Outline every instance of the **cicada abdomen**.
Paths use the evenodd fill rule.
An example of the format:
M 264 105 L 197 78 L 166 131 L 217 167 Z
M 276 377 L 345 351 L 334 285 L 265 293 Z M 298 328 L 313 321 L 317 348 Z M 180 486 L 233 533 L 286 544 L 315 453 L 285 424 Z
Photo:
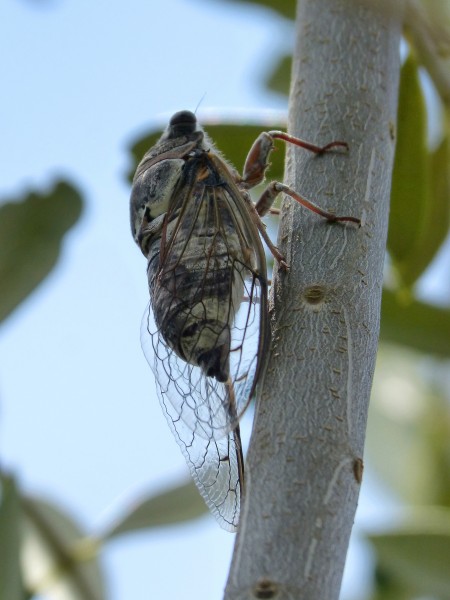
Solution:
M 177 212 L 166 225 L 164 251 L 156 260 L 149 262 L 148 269 L 151 302 L 156 322 L 164 338 L 180 358 L 193 365 L 199 366 L 207 377 L 212 377 L 223 383 L 228 381 L 230 374 L 231 333 L 236 313 L 244 297 L 244 277 L 249 274 L 245 261 L 250 259 L 252 252 L 250 248 L 243 247 L 240 239 L 220 181 L 214 182 L 214 172 L 208 178 L 196 183 L 193 187 L 189 206 L 185 207 L 182 219 Z M 195 161 L 184 168 L 195 171 L 199 168 Z

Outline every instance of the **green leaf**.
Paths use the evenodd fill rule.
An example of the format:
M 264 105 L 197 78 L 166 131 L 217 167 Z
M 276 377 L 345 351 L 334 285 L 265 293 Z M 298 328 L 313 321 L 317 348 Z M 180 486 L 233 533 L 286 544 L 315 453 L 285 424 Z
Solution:
M 0 600 L 23 600 L 24 594 L 22 583 L 20 564 L 20 506 L 18 493 L 13 478 L 4 475 L 0 477 L 0 522 Z
M 254 141 L 261 132 L 269 130 L 283 128 L 281 124 L 272 123 L 269 127 L 267 122 L 256 125 L 230 124 L 213 124 L 203 120 L 202 125 L 223 156 L 228 160 L 241 172 L 248 153 Z M 132 165 L 127 176 L 131 183 L 138 164 L 147 150 L 156 143 L 163 131 L 159 130 L 150 133 L 136 141 L 131 147 Z M 270 156 L 271 164 L 267 174 L 270 179 L 282 181 L 284 174 L 284 144 L 280 142 Z
M 401 71 L 398 116 L 397 139 L 392 184 L 390 220 L 387 246 L 403 286 L 410 287 L 421 273 L 418 269 L 417 260 L 426 238 L 428 229 L 431 225 L 430 218 L 430 176 L 426 140 L 427 132 L 425 103 L 419 78 L 418 64 L 410 54 Z
M 429 176 L 429 187 L 427 197 L 426 213 L 423 218 L 422 231 L 418 232 L 419 236 L 413 249 L 405 264 L 400 269 L 404 282 L 411 284 L 423 274 L 434 258 L 444 242 L 449 232 L 450 220 L 450 153 L 449 134 L 441 142 L 434 152 L 430 153 L 427 157 Z
M 421 352 L 446 357 L 450 357 L 450 309 L 438 307 L 415 300 L 405 304 L 399 302 L 397 295 L 387 290 L 383 290 L 380 334 L 381 340 L 392 342 L 413 348 Z
M 59 180 L 49 193 L 41 194 L 32 192 L 20 200 L 7 202 L 0 206 L 0 288 L 2 292 L 0 296 L 0 321 L 4 320 L 36 287 L 45 278 L 55 265 L 60 253 L 63 235 L 79 220 L 82 208 L 82 199 L 78 191 L 68 183 Z
M 399 347 L 380 344 L 374 378 L 369 414 L 366 448 L 370 463 L 387 486 L 407 504 L 431 504 L 450 505 L 450 420 L 448 416 L 448 401 L 439 392 L 439 388 L 431 390 L 421 375 L 422 359 L 418 354 Z
M 158 495 L 142 499 L 103 533 L 101 537 L 104 541 L 126 533 L 188 521 L 199 517 L 207 512 L 206 506 L 193 482 L 190 481 L 184 485 L 178 486 Z
M 450 221 L 450 130 L 435 151 L 431 153 L 430 160 L 431 184 L 431 203 L 430 220 L 432 224 L 429 230 L 428 243 L 424 250 L 427 254 L 425 256 L 425 266 L 429 264 L 443 243 L 449 231 Z
M 405 12 L 404 29 L 410 43 L 413 47 L 419 61 L 427 71 L 434 85 L 444 104 L 450 105 L 450 5 L 448 0 L 419 0 L 411 4 Z
M 295 0 L 226 0 L 221 0 L 222 3 L 243 4 L 259 5 L 260 6 L 271 10 L 286 18 L 291 20 L 295 19 L 296 4 Z
M 427 130 L 426 123 L 426 109 L 419 77 L 418 63 L 411 55 L 402 67 L 399 102 L 397 144 L 393 175 L 391 202 L 391 213 L 388 238 L 388 248 L 401 285 L 409 289 L 427 268 L 440 248 L 448 233 L 450 221 L 450 204 L 448 200 L 450 189 L 450 166 L 449 133 L 434 152 L 428 152 L 426 141 Z
M 446 511 L 431 511 L 423 510 L 414 512 L 407 523 L 389 533 L 378 535 L 371 535 L 369 538 L 375 549 L 378 562 L 386 572 L 394 576 L 400 583 L 404 583 L 415 590 L 415 595 L 428 595 L 444 599 L 450 599 L 450 573 L 448 568 L 450 552 L 450 513 Z
M 50 600 L 104 600 L 105 596 L 102 576 L 98 562 L 95 556 L 95 549 L 87 555 L 80 552 L 80 540 L 85 534 L 77 523 L 59 507 L 37 498 L 24 498 L 22 502 L 24 521 L 23 563 L 25 584 L 29 590 L 43 595 Z
M 404 275 L 404 280 L 414 282 L 426 269 L 430 264 L 445 240 L 449 231 L 450 217 L 450 166 L 449 137 L 447 136 L 433 153 L 428 155 L 429 179 L 429 190 L 426 214 L 424 220 L 421 236 L 418 240 L 414 251 L 408 261 L 407 275 Z
M 292 55 L 290 54 L 282 57 L 273 70 L 266 78 L 266 84 L 267 89 L 289 96 L 292 68 Z
M 376 564 L 374 571 L 374 593 L 370 598 L 370 600 L 411 600 L 412 593 L 410 587 L 398 581 L 398 579 L 392 573 L 388 572 L 380 565 Z

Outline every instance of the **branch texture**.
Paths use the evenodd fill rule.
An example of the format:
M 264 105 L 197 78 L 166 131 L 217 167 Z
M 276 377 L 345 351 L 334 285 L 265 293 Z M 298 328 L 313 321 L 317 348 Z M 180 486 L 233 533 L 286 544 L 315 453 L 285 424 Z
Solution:
M 226 600 L 263 598 L 317 600 L 336 600 L 339 596 L 342 575 L 361 482 L 366 421 L 378 340 L 383 264 L 387 231 L 390 185 L 395 142 L 395 129 L 399 72 L 400 10 L 374 10 L 371 3 L 346 0 L 303 0 L 299 5 L 289 116 L 289 133 L 320 145 L 335 140 L 346 141 L 351 146 L 348 154 L 337 151 L 314 157 L 302 149 L 288 148 L 287 184 L 328 211 L 362 218 L 360 230 L 352 225 L 330 224 L 285 198 L 279 232 L 279 246 L 291 269 L 276 273 L 272 294 L 272 353 L 258 402 L 247 464 L 246 493 L 236 547 L 225 595 Z

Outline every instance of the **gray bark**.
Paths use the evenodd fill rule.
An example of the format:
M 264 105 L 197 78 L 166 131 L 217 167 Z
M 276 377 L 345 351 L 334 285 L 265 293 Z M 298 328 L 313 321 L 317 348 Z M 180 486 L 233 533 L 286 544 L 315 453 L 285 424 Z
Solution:
M 336 139 L 350 143 L 348 155 L 337 151 L 317 157 L 301 149 L 288 148 L 286 182 L 301 194 L 337 214 L 361 217 L 362 227 L 328 223 L 285 198 L 279 232 L 279 245 L 290 267 L 288 273 L 277 271 L 272 292 L 272 343 L 270 361 L 258 400 L 251 442 L 246 463 L 246 491 L 234 556 L 225 594 L 226 600 L 263 598 L 317 600 L 336 600 L 339 596 L 342 575 L 360 488 L 367 413 L 378 339 L 383 264 L 387 231 L 390 186 L 394 149 L 399 69 L 400 1 L 396 10 L 374 10 L 372 4 L 346 0 L 305 0 L 299 4 L 289 115 L 289 132 L 320 145 Z

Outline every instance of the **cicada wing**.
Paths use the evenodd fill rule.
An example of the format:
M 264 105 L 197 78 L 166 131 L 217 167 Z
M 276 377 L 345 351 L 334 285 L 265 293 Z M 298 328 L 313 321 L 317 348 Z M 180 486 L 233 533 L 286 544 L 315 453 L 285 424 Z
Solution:
M 221 526 L 226 530 L 235 531 L 238 522 L 243 472 L 242 452 L 238 427 L 232 426 L 229 416 L 224 408 L 225 385 L 205 376 L 199 367 L 187 364 L 168 347 L 155 326 L 151 311 L 147 309 L 142 320 L 141 333 L 141 341 L 145 356 L 156 377 L 158 396 L 166 418 L 187 462 L 192 476 L 207 505 Z
M 145 356 L 155 376 L 160 403 L 175 438 L 180 447 L 201 495 L 223 529 L 235 531 L 239 520 L 241 489 L 244 481 L 242 452 L 238 420 L 247 406 L 253 392 L 258 364 L 258 353 L 260 342 L 260 312 L 263 308 L 261 295 L 265 290 L 253 275 L 244 279 L 240 268 L 243 283 L 242 293 L 246 296 L 236 313 L 231 333 L 230 356 L 230 380 L 224 383 L 206 375 L 200 367 L 185 362 L 167 344 L 156 325 L 150 307 L 145 311 L 141 327 L 141 342 Z
M 263 351 L 264 321 L 266 315 L 261 313 L 266 310 L 265 303 L 266 292 L 265 283 L 248 270 L 245 278 L 242 276 L 243 288 L 243 299 L 235 315 L 233 326 L 231 330 L 230 363 L 230 378 L 232 385 L 237 419 L 239 420 L 252 398 L 264 357 L 261 355 Z M 237 423 L 230 421 L 230 425 L 233 426 Z
M 266 350 L 268 329 L 267 316 L 267 286 L 264 267 L 258 254 L 264 255 L 256 228 L 241 218 L 234 207 L 233 194 L 225 187 L 201 186 L 182 203 L 182 213 L 169 222 L 165 243 L 161 242 L 163 258 L 157 270 L 149 274 L 151 293 L 154 302 L 155 318 L 149 312 L 149 320 L 142 329 L 143 348 L 155 374 L 164 402 L 171 402 L 178 415 L 192 431 L 197 428 L 198 434 L 208 439 L 220 439 L 234 429 L 252 397 Z M 225 349 L 224 358 L 226 365 L 227 380 L 206 374 L 207 370 L 199 366 L 205 336 L 209 348 Z M 152 340 L 151 346 L 145 339 L 149 333 Z M 186 335 L 189 330 L 195 332 L 191 339 Z M 224 341 L 225 330 L 230 337 Z
M 187 363 L 170 348 L 155 323 L 151 309 L 144 315 L 141 328 L 141 342 L 145 356 L 155 375 L 159 396 L 163 406 L 171 404 L 178 419 L 182 420 L 190 430 L 207 440 L 213 439 L 219 440 L 235 429 L 253 394 L 260 361 L 261 331 L 260 333 L 261 312 L 264 308 L 264 302 L 261 296 L 265 291 L 260 281 L 253 276 L 242 277 L 244 298 L 236 312 L 231 332 L 229 359 L 230 376 L 228 381 L 223 383 L 208 375 L 198 366 Z
M 239 430 L 239 419 L 249 404 L 263 366 L 268 341 L 267 290 L 265 256 L 258 233 L 239 190 L 234 185 L 227 170 L 215 161 L 208 163 L 210 184 L 204 183 L 204 172 L 192 171 L 192 183 L 180 186 L 177 203 L 167 214 L 162 232 L 158 264 L 149 256 L 149 283 L 155 318 L 150 310 L 145 314 L 141 330 L 141 341 L 145 355 L 155 375 L 160 401 L 174 435 L 183 452 L 199 489 L 210 509 L 224 528 L 233 530 L 237 525 L 243 475 L 243 464 Z M 214 376 L 205 365 L 205 339 L 208 345 L 206 355 L 214 361 L 216 348 L 223 363 L 211 362 Z

